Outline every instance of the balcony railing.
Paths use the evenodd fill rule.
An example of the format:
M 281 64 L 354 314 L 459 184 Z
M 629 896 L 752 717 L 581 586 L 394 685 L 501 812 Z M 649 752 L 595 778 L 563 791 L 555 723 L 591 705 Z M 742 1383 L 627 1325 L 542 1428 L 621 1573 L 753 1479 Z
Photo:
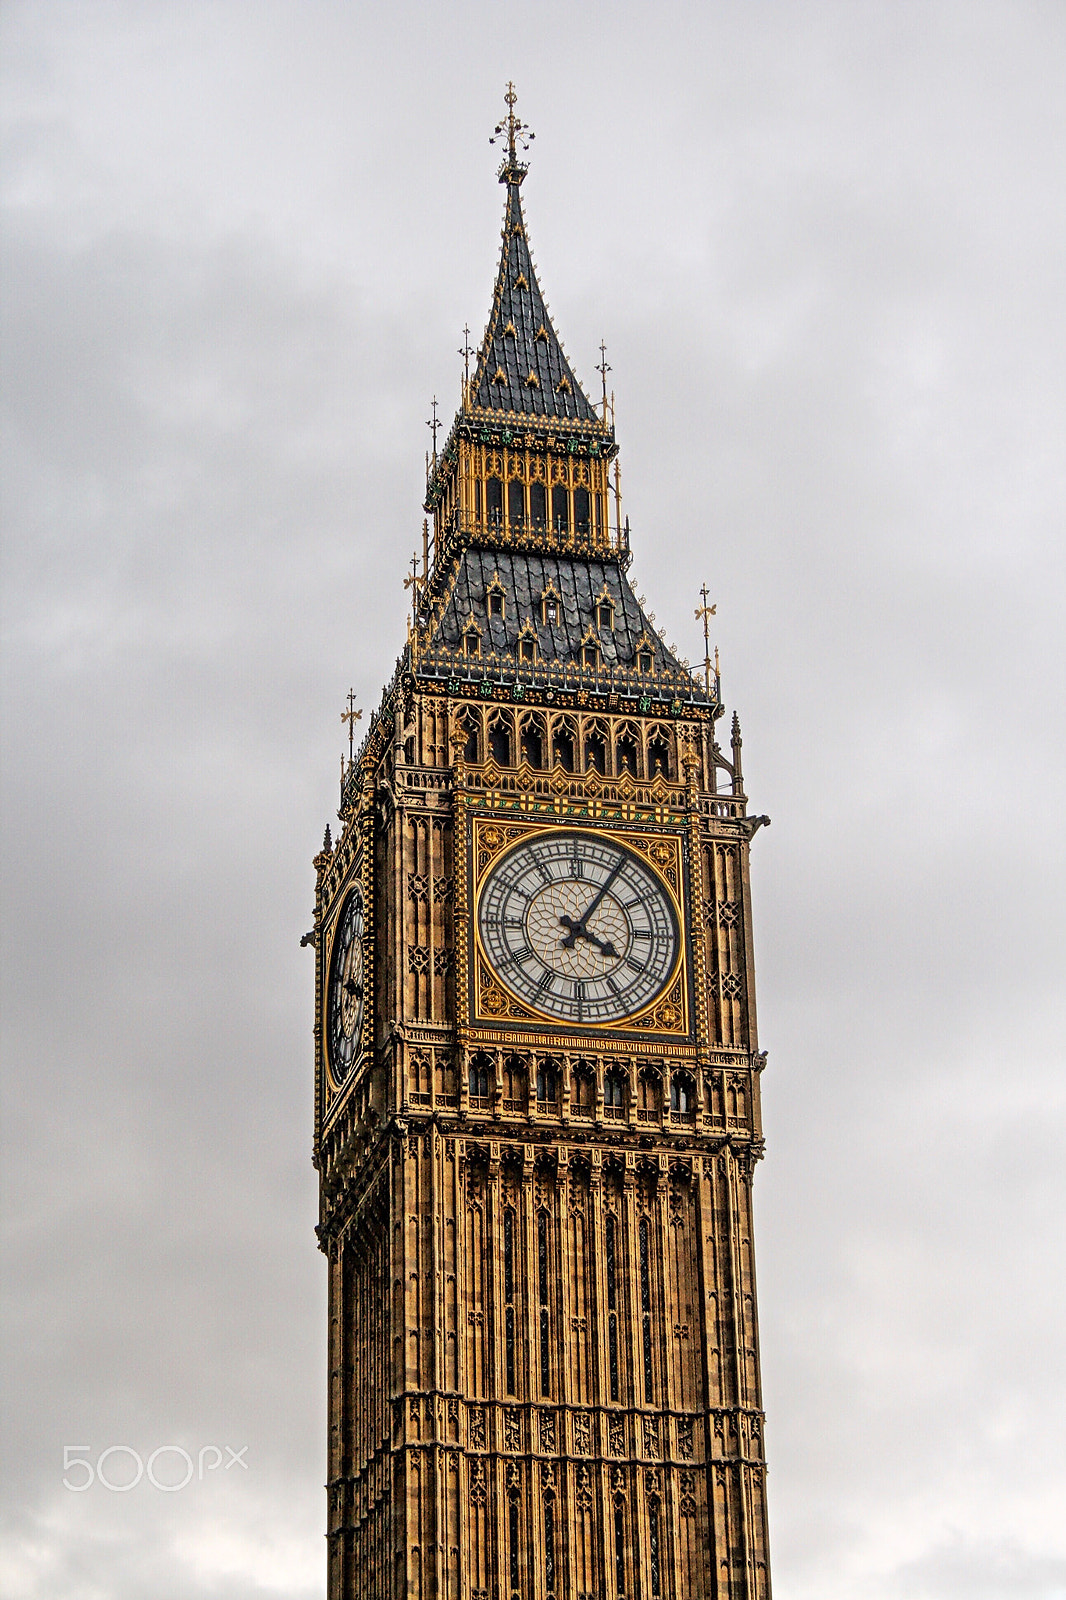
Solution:
M 611 555 L 627 563 L 630 556 L 629 538 L 626 528 L 597 527 L 589 522 L 567 527 L 525 520 L 513 521 L 503 516 L 475 517 L 472 513 L 455 511 L 438 533 L 434 555 L 435 566 L 444 564 L 453 550 L 464 545 L 488 544 L 495 549 L 520 549 L 532 552 Z

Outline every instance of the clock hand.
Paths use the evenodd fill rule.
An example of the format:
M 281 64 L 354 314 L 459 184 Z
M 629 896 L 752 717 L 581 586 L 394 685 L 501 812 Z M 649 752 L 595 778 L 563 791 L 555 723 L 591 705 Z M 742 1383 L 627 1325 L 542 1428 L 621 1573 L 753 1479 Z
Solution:
M 573 948 L 576 937 L 579 935 L 598 945 L 599 941 L 587 933 L 587 923 L 598 908 L 608 890 L 622 869 L 625 860 L 620 858 L 583 916 L 576 922 L 566 916 L 560 916 L 559 920 L 561 924 L 569 928 L 568 934 L 561 942 L 563 948 Z
M 579 936 L 584 938 L 595 946 L 606 956 L 617 957 L 617 952 L 610 940 L 600 940 L 596 935 L 585 929 L 582 923 L 563 915 L 559 919 L 560 923 L 570 930 L 567 937 L 560 942 L 564 948 L 572 948 L 574 940 Z

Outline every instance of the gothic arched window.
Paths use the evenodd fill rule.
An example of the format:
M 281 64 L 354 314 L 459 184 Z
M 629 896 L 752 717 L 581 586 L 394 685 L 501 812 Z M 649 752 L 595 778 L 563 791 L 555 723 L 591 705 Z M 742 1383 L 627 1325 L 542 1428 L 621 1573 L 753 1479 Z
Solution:
M 601 775 L 605 775 L 607 768 L 607 748 L 606 741 L 602 733 L 597 729 L 592 729 L 587 736 L 585 747 L 585 765 L 586 771 L 594 771 Z
M 638 777 L 638 743 L 634 734 L 630 729 L 626 728 L 620 732 L 616 747 L 616 770 L 619 776 L 626 772 L 633 777 Z
M 464 761 L 473 764 L 480 762 L 480 732 L 479 719 L 475 713 L 469 712 L 463 716 L 460 724 L 466 736 L 464 751 Z
M 485 1052 L 477 1052 L 471 1059 L 469 1065 L 468 1084 L 470 1096 L 480 1098 L 487 1098 L 490 1093 L 490 1077 L 492 1066 L 491 1059 Z
M 511 755 L 511 731 L 508 720 L 503 716 L 497 716 L 490 725 L 489 736 L 489 744 L 491 757 L 499 766 L 508 767 L 512 766 Z
M 540 1105 L 554 1104 L 558 1097 L 558 1086 L 557 1065 L 553 1058 L 545 1058 L 538 1064 L 537 1077 L 537 1100 Z
M 552 744 L 553 764 L 557 763 L 562 766 L 564 771 L 572 773 L 575 769 L 573 728 L 566 722 L 560 722 L 555 725 Z
M 527 1073 L 525 1061 L 520 1055 L 511 1054 L 504 1061 L 503 1075 L 505 1110 L 514 1111 L 524 1111 L 527 1088 Z
M 675 1073 L 671 1080 L 671 1110 L 676 1113 L 687 1114 L 693 1109 L 694 1104 L 690 1083 L 682 1073 Z
M 562 485 L 556 485 L 552 490 L 552 525 L 554 530 L 558 532 L 569 532 L 569 493 L 566 487 Z
M 660 774 L 667 779 L 671 778 L 670 761 L 670 749 L 667 737 L 663 734 L 658 734 L 650 740 L 648 747 L 648 767 L 649 775 L 653 777 Z
M 575 1065 L 571 1079 L 571 1109 L 579 1114 L 591 1116 L 595 1105 L 595 1080 L 592 1068 L 587 1062 L 579 1061 Z
M 538 716 L 532 716 L 524 719 L 521 725 L 521 756 L 532 767 L 539 768 L 543 766 L 544 744 L 543 720 Z

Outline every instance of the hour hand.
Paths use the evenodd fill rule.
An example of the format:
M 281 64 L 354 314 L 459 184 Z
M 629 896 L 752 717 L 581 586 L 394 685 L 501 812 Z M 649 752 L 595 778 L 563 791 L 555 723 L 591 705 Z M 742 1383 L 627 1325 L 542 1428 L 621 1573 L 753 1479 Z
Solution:
M 568 929 L 567 935 L 560 941 L 563 948 L 573 948 L 576 938 L 582 937 L 599 949 L 602 954 L 613 957 L 618 954 L 609 940 L 602 940 L 587 929 L 583 920 L 575 920 L 562 913 L 559 918 L 559 922 Z

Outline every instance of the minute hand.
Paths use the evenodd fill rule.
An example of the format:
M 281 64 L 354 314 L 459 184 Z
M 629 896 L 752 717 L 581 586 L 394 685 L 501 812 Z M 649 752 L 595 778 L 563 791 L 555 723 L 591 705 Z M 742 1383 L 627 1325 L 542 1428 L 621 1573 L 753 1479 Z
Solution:
M 578 935 L 589 939 L 586 925 L 599 906 L 607 892 L 622 869 L 624 861 L 620 858 L 599 890 L 594 899 L 581 918 L 575 922 L 569 918 L 559 918 L 560 922 L 569 928 L 569 933 L 560 941 L 562 948 L 572 948 Z M 594 939 L 589 942 L 599 943 Z

